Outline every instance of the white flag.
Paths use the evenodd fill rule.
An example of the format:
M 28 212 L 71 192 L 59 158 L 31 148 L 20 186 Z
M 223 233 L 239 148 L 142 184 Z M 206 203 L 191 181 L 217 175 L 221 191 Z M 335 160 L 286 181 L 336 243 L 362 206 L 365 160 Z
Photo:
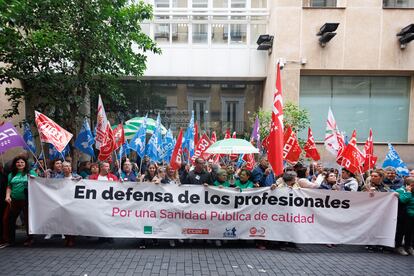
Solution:
M 102 100 L 100 95 L 99 94 L 98 105 L 97 120 L 96 133 L 95 142 L 96 140 L 95 147 L 99 150 L 101 146 L 104 142 L 106 138 L 106 129 L 108 122 L 103 104 Z
M 329 107 L 327 122 L 327 126 L 326 127 L 324 143 L 327 150 L 335 156 L 337 156 L 340 146 L 338 142 L 338 134 L 340 135 L 335 119 L 332 112 L 331 108 Z

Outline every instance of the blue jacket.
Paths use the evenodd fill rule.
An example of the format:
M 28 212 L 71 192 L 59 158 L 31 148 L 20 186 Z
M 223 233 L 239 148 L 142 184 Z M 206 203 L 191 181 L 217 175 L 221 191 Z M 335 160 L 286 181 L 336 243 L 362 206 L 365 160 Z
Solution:
M 404 180 L 401 178 L 397 176 L 393 181 L 389 180 L 388 178 L 384 178 L 383 180 L 383 184 L 387 185 L 391 190 L 395 191 L 400 188 L 404 186 Z
M 267 176 L 264 174 L 265 170 L 259 164 L 252 172 L 252 174 L 250 179 L 255 185 L 255 183 L 259 183 L 261 187 L 263 187 L 267 185 L 265 184 Z

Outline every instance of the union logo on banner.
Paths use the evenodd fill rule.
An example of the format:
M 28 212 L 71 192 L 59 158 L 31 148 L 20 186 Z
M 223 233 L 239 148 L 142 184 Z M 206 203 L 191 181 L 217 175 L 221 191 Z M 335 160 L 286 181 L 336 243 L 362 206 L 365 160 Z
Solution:
M 43 114 L 39 112 L 35 111 L 35 120 L 40 136 L 42 142 L 50 143 L 55 146 L 58 152 L 62 152 L 65 148 L 73 136 L 72 134 L 64 129 L 52 120 Z

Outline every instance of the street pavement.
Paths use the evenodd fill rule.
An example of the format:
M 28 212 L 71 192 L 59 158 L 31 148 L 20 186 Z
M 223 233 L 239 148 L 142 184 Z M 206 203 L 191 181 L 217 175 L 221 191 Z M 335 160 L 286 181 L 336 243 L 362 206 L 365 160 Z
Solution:
M 50 240 L 44 240 L 39 235 L 31 248 L 22 247 L 24 236 L 20 233 L 18 237 L 18 244 L 12 247 L 0 249 L 0 275 L 141 275 L 414 275 L 414 256 L 400 256 L 390 251 L 382 252 L 369 252 L 362 246 L 341 245 L 330 249 L 324 245 L 298 245 L 298 248 L 282 248 L 274 246 L 264 250 L 256 249 L 252 241 L 232 241 L 219 248 L 204 241 L 195 241 L 183 244 L 177 243 L 177 247 L 170 248 L 167 241 L 161 241 L 158 246 L 149 245 L 146 249 L 138 249 L 138 239 L 116 239 L 111 243 L 103 243 L 94 238 L 77 238 L 75 247 L 71 248 L 64 247 L 64 241 L 57 236 Z

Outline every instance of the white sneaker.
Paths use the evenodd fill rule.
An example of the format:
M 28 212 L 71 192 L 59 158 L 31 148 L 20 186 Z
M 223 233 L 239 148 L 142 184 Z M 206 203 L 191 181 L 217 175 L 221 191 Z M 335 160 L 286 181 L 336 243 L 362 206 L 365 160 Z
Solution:
M 61 234 L 61 239 L 65 239 L 65 235 Z
M 411 246 L 408 250 L 408 252 L 410 255 L 414 255 L 414 248 L 412 247 Z
M 397 253 L 403 256 L 408 256 L 409 255 L 405 250 L 403 247 L 398 247 L 397 249 Z
M 48 234 L 43 238 L 46 240 L 48 240 L 52 238 L 52 234 Z

